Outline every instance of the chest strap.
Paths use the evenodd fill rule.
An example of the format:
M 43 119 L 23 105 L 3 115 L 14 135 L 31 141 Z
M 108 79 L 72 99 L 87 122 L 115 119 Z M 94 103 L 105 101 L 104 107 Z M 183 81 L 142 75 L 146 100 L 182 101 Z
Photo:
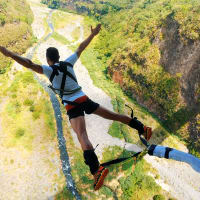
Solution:
M 66 103 L 70 105 L 76 106 L 80 106 L 80 103 L 78 103 L 74 101 L 72 102 L 73 101 L 62 100 L 62 104 Z
M 59 66 L 53 65 L 54 66 L 50 66 L 53 70 L 52 75 L 51 73 L 50 79 L 49 79 L 52 84 L 54 77 L 55 79 L 55 76 L 59 75 L 59 72 L 62 72 L 63 74 L 62 80 L 61 83 L 60 89 L 58 89 L 54 88 L 51 84 L 49 87 L 56 93 L 56 91 L 60 91 L 60 96 L 62 99 L 63 95 L 67 95 L 72 94 L 80 90 L 82 88 L 80 87 L 74 90 L 66 91 L 64 90 L 65 86 L 65 84 L 67 76 L 69 77 L 77 83 L 77 79 L 67 70 L 68 65 L 69 67 L 73 67 L 73 65 L 71 63 L 67 62 L 61 62 L 63 61 L 59 62 Z
M 57 89 L 55 88 L 51 85 L 47 86 L 54 91 L 54 93 L 58 94 L 57 91 L 62 92 L 63 92 L 63 95 L 70 95 L 76 93 L 76 92 L 81 90 L 83 88 L 79 87 L 73 90 L 67 90 Z

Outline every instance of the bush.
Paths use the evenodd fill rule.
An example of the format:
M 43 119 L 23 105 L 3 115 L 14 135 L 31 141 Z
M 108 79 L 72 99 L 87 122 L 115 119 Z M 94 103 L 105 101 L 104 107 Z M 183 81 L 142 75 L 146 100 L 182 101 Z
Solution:
M 35 110 L 35 106 L 33 105 L 31 105 L 29 109 L 31 111 L 29 112 L 34 112 Z
M 33 83 L 35 83 L 34 76 L 33 78 L 33 73 L 29 71 L 27 72 L 25 72 L 22 77 L 22 83 L 26 85 L 25 86 L 28 84 Z
M 119 123 L 114 121 L 110 127 L 108 132 L 111 136 L 116 137 L 122 139 L 123 139 L 123 136 L 121 132 L 121 127 L 120 129 L 121 124 Z
M 23 128 L 19 128 L 18 130 L 17 128 L 16 135 L 15 134 L 16 138 L 20 138 L 24 136 L 25 134 L 25 130 Z
M 155 195 L 153 198 L 153 200 L 165 200 L 165 197 L 162 195 Z
M 24 103 L 23 104 L 27 106 L 32 106 L 34 103 L 34 101 L 30 99 L 25 99 Z
M 39 111 L 35 111 L 34 113 L 33 111 L 33 116 L 34 120 L 39 119 L 40 115 L 40 112 Z

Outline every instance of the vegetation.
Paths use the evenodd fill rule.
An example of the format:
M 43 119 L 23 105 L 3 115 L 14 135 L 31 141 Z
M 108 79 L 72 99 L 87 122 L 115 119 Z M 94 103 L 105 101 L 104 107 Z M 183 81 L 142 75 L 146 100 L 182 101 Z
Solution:
M 56 9 L 60 7 L 60 0 L 47 0 L 49 1 L 45 0 L 42 0 L 41 3 L 47 4 L 49 8 Z
M 4 98 L 7 96 L 11 96 L 7 100 L 2 113 L 1 112 L 2 120 L 2 128 L 4 129 L 4 133 L 8 136 L 7 142 L 6 142 L 8 146 L 22 146 L 28 150 L 32 150 L 32 143 L 38 130 L 40 125 L 40 130 L 45 138 L 46 142 L 47 139 L 52 140 L 56 137 L 55 128 L 55 124 L 54 115 L 50 104 L 48 100 L 46 95 L 43 90 L 34 79 L 32 72 L 17 72 L 13 81 L 9 87 L 6 82 L 1 89 L 1 94 L 3 94 Z
M 97 192 L 93 192 L 93 178 L 90 173 L 88 166 L 85 165 L 83 156 L 82 151 L 77 148 L 74 143 L 72 137 L 69 133 L 64 107 L 62 106 L 63 119 L 63 124 L 68 150 L 69 156 L 73 159 L 71 160 L 72 170 L 72 174 L 75 180 L 77 188 L 82 199 L 88 199 L 88 197 L 95 199 L 114 199 L 114 197 L 121 199 L 132 199 L 136 197 L 139 200 L 146 199 L 150 199 L 157 195 L 163 197 L 163 195 L 168 196 L 155 182 L 153 178 L 147 175 L 150 171 L 157 176 L 155 171 L 151 169 L 149 165 L 143 160 L 139 161 L 135 167 L 134 160 L 130 160 L 121 164 L 114 165 L 109 167 L 110 172 L 108 176 L 105 181 L 104 187 Z M 101 163 L 108 161 L 115 158 L 128 156 L 132 153 L 127 151 L 119 147 L 115 146 L 104 149 L 103 157 Z M 68 192 L 65 193 L 65 189 L 58 195 L 65 199 L 70 198 Z
M 164 121 L 163 125 L 171 132 L 175 133 L 186 141 L 192 152 L 195 150 L 191 146 L 195 145 L 196 150 L 200 149 L 198 144 L 194 142 L 193 137 L 189 135 L 189 123 L 194 118 L 198 120 L 196 114 L 198 105 L 194 106 L 194 110 L 190 110 L 183 102 L 181 95 L 182 88 L 181 83 L 181 74 L 169 74 L 160 63 L 163 54 L 160 45 L 166 38 L 162 30 L 173 22 L 177 24 L 177 32 L 183 44 L 186 45 L 192 41 L 196 41 L 200 39 L 198 17 L 200 13 L 200 2 L 196 0 L 187 1 L 189 0 L 166 0 L 146 0 L 134 1 L 124 0 L 116 2 L 115 0 L 105 1 L 92 0 L 88 2 L 82 0 L 70 1 L 65 1 L 59 0 L 59 7 L 75 10 L 76 12 L 88 15 L 101 22 L 103 26 L 99 36 L 95 42 L 94 51 L 88 54 L 98 59 L 99 65 L 104 65 L 99 70 L 103 71 L 105 77 L 119 83 L 125 94 L 141 103 L 161 118 Z M 197 81 L 197 86 L 194 95 L 199 99 L 199 84 Z M 96 77 L 98 72 L 89 71 Z M 50 6 L 51 2 L 47 0 L 48 4 Z M 105 85 L 102 87 L 105 89 Z
M 158 15 L 156 2 L 162 2 L 149 0 L 139 3 L 136 1 L 126 1 L 129 3 L 124 4 L 125 1 L 109 1 L 97 1 L 79 4 L 78 0 L 76 6 L 80 6 L 81 12 L 88 12 L 99 20 L 102 20 L 104 27 L 99 38 L 95 41 L 95 45 L 85 51 L 86 56 L 81 58 L 83 62 L 88 68 L 90 73 L 94 78 L 95 84 L 102 88 L 114 99 L 113 103 L 115 110 L 121 113 L 128 112 L 123 105 L 127 97 L 130 102 L 135 104 L 136 115 L 142 118 L 145 122 L 150 119 L 145 118 L 148 113 L 145 109 L 139 107 L 135 101 L 130 98 L 132 91 L 141 96 L 144 96 L 145 101 L 152 99 L 164 109 L 165 113 L 162 115 L 171 116 L 179 105 L 178 93 L 179 91 L 179 77 L 168 75 L 159 64 L 158 59 L 160 55 L 159 48 L 152 42 L 156 37 L 158 33 L 155 29 L 162 25 L 156 24 L 158 19 L 149 23 L 148 17 L 143 17 L 143 10 L 153 6 L 152 14 Z M 17 75 L 8 90 L 3 90 L 0 95 L 11 97 L 6 104 L 6 112 L 2 113 L 7 116 L 4 125 L 7 126 L 7 119 L 9 123 L 7 128 L 14 139 L 11 145 L 17 145 L 19 140 L 21 145 L 27 144 L 26 148 L 30 148 L 34 135 L 30 130 L 34 130 L 34 125 L 41 122 L 49 139 L 55 138 L 55 124 L 52 109 L 43 90 L 37 85 L 31 73 L 30 72 L 20 73 L 15 74 Z M 92 186 L 93 181 L 88 169 L 83 160 L 82 152 L 74 146 L 71 136 L 66 132 L 66 134 L 70 157 L 72 158 L 72 170 L 73 176 L 78 183 L 78 189 L 84 199 L 88 199 L 88 195 L 93 199 L 99 198 L 106 199 L 111 198 L 117 190 L 118 199 L 132 199 L 136 197 L 139 199 L 164 199 L 161 189 L 150 176 L 145 173 L 151 169 L 143 159 L 132 170 L 133 161 L 126 162 L 122 166 L 118 165 L 110 168 L 111 172 L 108 177 L 109 183 L 99 191 L 94 194 Z M 133 142 L 136 138 L 124 134 L 128 132 L 125 128 L 117 123 L 114 123 L 110 129 L 110 134 L 124 139 L 128 141 Z M 111 159 L 116 156 L 125 156 L 130 153 L 116 147 L 105 149 L 102 162 Z M 122 72 L 124 86 L 120 86 L 113 83 L 110 77 L 116 69 Z M 71 194 L 66 188 L 57 195 L 56 199 L 73 199 Z M 191 35 L 184 28 L 181 33 L 184 38 L 197 38 L 195 32 Z M 67 40 L 55 32 L 53 37 L 64 44 L 68 44 Z M 50 7 L 52 4 L 56 9 L 60 6 L 59 1 L 48 1 Z M 166 131 L 158 128 L 158 134 L 165 137 Z M 132 28 L 133 24 L 134 25 L 137 38 L 133 36 Z M 19 126 L 24 120 L 28 121 L 27 126 Z M 117 180 L 116 189 L 110 182 Z M 168 10 L 161 14 L 169 17 L 169 15 Z M 183 28 L 188 22 L 183 20 L 182 24 Z M 119 16 L 113 17 L 115 12 L 119 12 Z M 127 20 L 129 22 L 128 26 L 122 23 Z M 129 2 L 134 3 L 135 7 L 130 6 Z M 112 36 L 114 31 L 116 34 L 116 39 Z M 165 93 L 160 97 L 161 89 Z M 133 16 L 131 20 L 127 19 L 128 16 Z M 2 88 L 7 84 L 2 80 L 3 85 Z M 135 23 L 133 19 L 137 19 L 138 23 Z M 155 23 L 155 27 L 148 26 Z M 122 67 L 126 65 L 126 71 Z M 87 62 L 90 57 L 91 63 Z M 123 94 L 121 87 L 125 90 Z M 64 130 L 67 130 L 65 123 Z M 93 7 L 88 9 L 88 5 Z M 140 24 L 140 20 L 145 24 Z M 155 126 L 154 121 L 151 126 Z M 176 15 L 171 16 L 175 19 Z M 109 68 L 106 67 L 109 62 Z M 44 122 L 39 121 L 42 118 Z M 131 81 L 129 86 L 129 79 Z
M 31 10 L 25 0 L 20 1 L 18 0 L 9 0 L 11 1 L 0 0 L 0 11 L 1 9 L 0 16 L 0 43 L 1 45 L 6 47 L 11 50 L 21 54 L 25 53 L 26 49 L 31 46 L 31 45 L 35 40 L 32 35 L 31 24 L 33 20 L 33 15 Z M 0 54 L 0 74 L 5 73 L 7 68 L 11 65 L 11 60 Z

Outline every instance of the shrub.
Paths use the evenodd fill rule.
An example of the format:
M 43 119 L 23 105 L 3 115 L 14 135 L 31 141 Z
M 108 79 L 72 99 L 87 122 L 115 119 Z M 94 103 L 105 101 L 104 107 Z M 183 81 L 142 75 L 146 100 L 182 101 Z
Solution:
M 35 106 L 33 105 L 31 105 L 29 109 L 31 111 L 29 112 L 34 112 L 35 110 Z
M 165 197 L 164 196 L 159 194 L 160 195 L 155 195 L 153 198 L 153 200 L 165 200 Z
M 19 128 L 18 130 L 17 128 L 16 135 L 15 134 L 16 138 L 20 138 L 24 136 L 25 134 L 25 130 L 23 128 Z
M 34 101 L 30 99 L 25 99 L 24 103 L 23 104 L 27 106 L 32 106 L 34 103 Z

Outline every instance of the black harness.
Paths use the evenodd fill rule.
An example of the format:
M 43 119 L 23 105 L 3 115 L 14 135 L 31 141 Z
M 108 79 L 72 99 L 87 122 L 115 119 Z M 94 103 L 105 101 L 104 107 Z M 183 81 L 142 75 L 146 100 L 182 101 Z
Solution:
M 60 61 L 59 64 L 59 66 L 55 65 L 49 67 L 51 67 L 53 71 L 49 79 L 52 84 L 52 85 L 49 85 L 49 89 L 50 87 L 57 95 L 59 90 L 59 95 L 62 100 L 62 98 L 64 95 L 68 95 L 73 94 L 78 91 L 81 90 L 81 87 L 79 87 L 73 90 L 64 90 L 65 86 L 65 84 L 67 76 L 69 77 L 77 83 L 78 83 L 76 78 L 75 78 L 73 74 L 71 74 L 68 70 L 67 71 L 68 67 L 72 67 L 73 69 L 73 65 L 71 63 L 67 62 Z M 60 88 L 54 88 L 53 86 L 53 81 L 56 75 L 57 76 L 61 73 L 63 73 L 63 75 L 61 83 Z M 62 103 L 66 103 L 74 105 L 77 105 L 77 103 L 69 101 L 64 100 Z

